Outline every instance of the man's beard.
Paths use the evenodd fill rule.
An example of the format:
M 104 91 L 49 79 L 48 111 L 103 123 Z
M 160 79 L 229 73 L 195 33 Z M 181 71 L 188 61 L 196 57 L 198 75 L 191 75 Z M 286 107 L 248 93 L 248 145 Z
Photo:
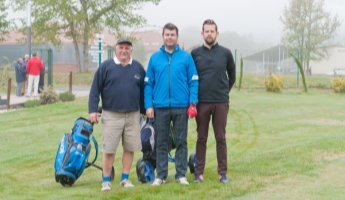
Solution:
M 204 40 L 207 45 L 211 46 L 215 43 L 216 39 L 217 38 L 211 38 L 211 40 L 208 40 L 208 38 L 205 38 Z

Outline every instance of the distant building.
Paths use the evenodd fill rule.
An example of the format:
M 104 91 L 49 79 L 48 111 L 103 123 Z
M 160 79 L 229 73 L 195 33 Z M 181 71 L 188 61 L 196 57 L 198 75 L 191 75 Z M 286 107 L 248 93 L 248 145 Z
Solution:
M 325 75 L 334 75 L 335 73 L 338 75 L 345 75 L 345 46 L 339 45 L 335 45 L 333 46 L 328 46 L 327 49 L 328 55 L 329 57 L 318 62 L 314 61 L 311 61 L 310 64 L 312 74 Z
M 252 74 L 267 74 L 271 72 L 275 74 L 286 74 L 297 73 L 297 67 L 296 65 L 289 55 L 288 49 L 282 45 L 276 45 L 276 46 L 266 49 L 250 55 L 243 58 L 244 62 L 244 72 Z
M 76 67 L 75 50 L 72 40 L 65 38 L 61 38 L 62 42 L 61 48 L 59 49 L 50 44 L 39 45 L 37 46 L 32 45 L 32 51 L 38 51 L 38 54 L 42 54 L 41 56 L 44 62 L 45 50 L 49 48 L 53 49 L 53 66 L 54 72 L 56 72 L 68 70 L 73 71 L 77 71 Z M 19 41 L 25 39 L 27 37 L 13 30 L 2 44 L 0 42 L 0 65 L 7 64 L 7 60 L 2 57 L 7 57 L 11 63 L 15 61 L 20 57 L 24 57 L 27 52 L 27 44 L 20 44 Z M 136 44 L 141 44 L 147 52 L 149 56 L 154 52 L 158 50 L 163 44 L 161 32 L 155 31 L 142 31 L 133 33 L 132 36 L 138 38 Z M 114 35 L 110 34 L 107 30 L 102 33 L 104 36 L 101 42 L 104 44 L 103 48 L 102 61 L 108 59 L 109 56 L 114 56 L 114 48 L 117 40 Z M 94 62 L 91 60 L 95 60 L 89 52 L 89 68 L 97 67 L 98 62 Z M 90 38 L 89 47 L 93 46 L 97 46 L 97 38 L 93 37 L 95 38 Z M 83 62 L 82 47 L 83 46 L 79 45 L 81 62 Z
M 290 53 L 288 49 L 282 45 L 279 45 L 263 50 L 243 58 L 244 62 L 244 73 L 261 74 L 267 74 L 271 71 L 272 73 L 279 74 L 296 74 L 298 71 L 297 65 L 296 65 L 294 60 L 290 57 Z M 329 57 L 324 59 L 320 61 L 310 61 L 308 74 L 323 75 L 334 75 L 334 73 L 341 74 L 345 75 L 345 47 L 340 45 L 335 45 L 326 47 L 327 52 Z

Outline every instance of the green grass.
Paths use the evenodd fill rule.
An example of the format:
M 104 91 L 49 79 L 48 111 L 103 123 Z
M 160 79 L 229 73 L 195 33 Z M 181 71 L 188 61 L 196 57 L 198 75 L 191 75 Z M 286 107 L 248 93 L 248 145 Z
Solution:
M 344 127 L 345 123 L 344 106 L 344 95 L 335 94 L 330 90 L 320 90 L 312 89 L 307 93 L 302 93 L 300 89 L 284 91 L 279 94 L 267 93 L 263 88 L 239 91 L 235 90 L 231 91 L 230 109 L 227 128 L 228 160 L 228 176 L 230 183 L 224 185 L 219 183 L 217 179 L 216 145 L 212 128 L 209 134 L 204 182 L 200 184 L 193 183 L 193 175 L 188 172 L 186 176 L 191 183 L 188 187 L 176 183 L 174 179 L 175 165 L 170 162 L 169 169 L 168 183 L 160 187 L 152 187 L 148 184 L 138 183 L 135 168 L 136 160 L 142 156 L 140 151 L 136 153 L 129 179 L 137 186 L 133 188 L 120 188 L 119 183 L 121 171 L 121 159 L 122 151 L 120 147 L 114 165 L 115 171 L 115 178 L 112 191 L 104 193 L 100 193 L 102 172 L 94 167 L 87 168 L 82 175 L 71 188 L 64 188 L 54 180 L 54 162 L 57 148 L 63 134 L 70 131 L 75 119 L 81 116 L 87 117 L 87 98 L 80 98 L 73 102 L 59 103 L 0 114 L 1 139 L 0 144 L 0 199 L 149 199 L 278 199 L 345 199 L 345 177 L 345 145 Z M 190 120 L 188 142 L 189 154 L 195 151 L 196 133 L 196 128 L 194 120 Z M 94 126 L 94 134 L 100 144 L 101 138 L 101 124 Z M 101 153 L 96 163 L 101 166 Z M 91 158 L 93 158 L 94 149 L 92 149 Z

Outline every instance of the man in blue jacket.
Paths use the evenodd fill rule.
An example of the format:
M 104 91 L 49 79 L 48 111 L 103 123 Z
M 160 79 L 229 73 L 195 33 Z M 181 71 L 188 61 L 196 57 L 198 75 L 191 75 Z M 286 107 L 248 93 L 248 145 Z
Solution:
M 175 179 L 180 183 L 185 185 L 189 184 L 185 176 L 188 164 L 187 159 L 188 152 L 187 147 L 187 133 L 188 117 L 193 118 L 196 114 L 196 105 L 198 102 L 198 76 L 194 62 L 191 55 L 187 52 L 181 49 L 177 43 L 178 37 L 178 29 L 173 23 L 167 23 L 163 28 L 162 36 L 164 45 L 150 57 L 144 84 L 144 102 L 146 110 L 146 114 L 148 118 L 155 118 L 154 128 L 157 135 L 156 148 L 156 169 L 157 175 L 152 185 L 155 186 L 166 183 L 168 172 L 168 143 L 171 123 L 173 128 L 173 135 L 176 144 L 175 163 L 176 170 Z

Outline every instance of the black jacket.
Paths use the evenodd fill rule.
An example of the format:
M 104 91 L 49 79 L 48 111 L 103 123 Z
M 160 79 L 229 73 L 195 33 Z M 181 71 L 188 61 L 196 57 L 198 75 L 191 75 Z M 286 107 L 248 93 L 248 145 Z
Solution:
M 18 62 L 17 63 L 15 66 L 16 78 L 16 82 L 18 83 L 26 81 L 26 70 L 24 65 Z
M 193 58 L 198 72 L 199 78 L 199 94 L 198 98 L 200 102 L 220 103 L 229 102 L 229 93 L 235 82 L 236 78 L 236 70 L 234 60 L 231 52 L 229 49 L 219 45 L 217 43 L 209 49 L 203 45 L 195 49 L 191 52 Z

